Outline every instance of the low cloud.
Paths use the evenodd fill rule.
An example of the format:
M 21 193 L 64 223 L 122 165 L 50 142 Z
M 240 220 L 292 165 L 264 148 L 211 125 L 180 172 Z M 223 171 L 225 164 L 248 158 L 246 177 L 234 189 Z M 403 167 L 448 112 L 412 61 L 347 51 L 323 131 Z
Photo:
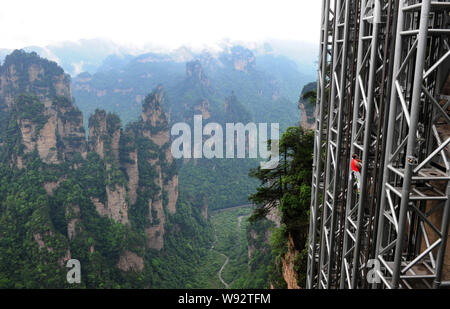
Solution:
M 73 70 L 73 72 L 75 76 L 83 72 L 84 61 L 81 61 L 77 63 L 73 62 L 72 64 Z

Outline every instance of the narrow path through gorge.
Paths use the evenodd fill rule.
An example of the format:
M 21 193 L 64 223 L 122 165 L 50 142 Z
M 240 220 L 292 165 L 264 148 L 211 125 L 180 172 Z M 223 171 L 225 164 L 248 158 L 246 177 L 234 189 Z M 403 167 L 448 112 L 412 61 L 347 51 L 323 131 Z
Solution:
M 220 255 L 224 256 L 226 259 L 224 263 L 218 272 L 218 275 L 219 279 L 225 287 L 226 288 L 228 289 L 229 288 L 229 284 L 224 281 L 222 277 L 222 274 L 223 270 L 228 263 L 229 261 L 229 257 L 222 253 L 218 251 L 217 251 Z M 211 247 L 210 250 L 213 250 L 218 240 L 217 232 L 215 227 L 214 226 L 214 231 L 215 241 L 213 242 Z
M 222 273 L 224 269 L 229 262 L 230 258 L 226 255 L 218 251 L 217 252 L 226 258 L 225 262 L 224 263 L 218 272 L 218 275 L 219 279 L 222 283 L 227 289 L 229 288 L 229 284 L 225 282 L 223 278 L 222 277 Z M 238 236 L 238 240 L 239 250 L 241 250 L 241 235 L 240 231 L 241 223 L 242 219 L 247 216 L 246 215 L 242 215 L 238 217 L 238 230 L 237 228 Z M 218 239 L 217 232 L 215 228 L 214 227 L 215 239 L 215 240 L 212 245 L 210 250 L 213 250 Z
M 228 263 L 229 261 L 229 257 L 224 254 L 223 254 L 219 252 L 221 255 L 226 257 L 226 259 L 224 263 L 218 273 L 219 279 L 224 285 L 227 289 L 229 288 L 229 284 L 224 281 L 222 277 L 222 273 L 225 267 Z

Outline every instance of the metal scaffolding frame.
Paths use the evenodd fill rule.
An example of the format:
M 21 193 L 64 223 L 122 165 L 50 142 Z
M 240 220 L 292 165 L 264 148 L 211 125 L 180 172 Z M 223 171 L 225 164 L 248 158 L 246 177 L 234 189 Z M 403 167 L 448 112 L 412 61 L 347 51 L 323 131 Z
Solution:
M 365 287 L 365 282 L 359 280 L 360 277 L 366 277 L 366 265 L 370 259 L 373 230 L 374 214 L 373 204 L 375 199 L 376 185 L 373 173 L 377 169 L 376 162 L 377 153 L 376 148 L 383 136 L 384 131 L 380 130 L 376 124 L 381 122 L 384 115 L 381 115 L 382 108 L 381 104 L 384 99 L 383 86 L 386 82 L 386 67 L 390 66 L 385 56 L 387 51 L 389 41 L 381 39 L 389 36 L 390 17 L 393 2 L 388 0 L 378 1 L 361 1 L 358 52 L 355 86 L 355 94 L 353 110 L 352 131 L 350 150 L 350 155 L 357 153 L 362 159 L 360 194 L 354 189 L 350 166 L 345 166 L 349 171 L 350 177 L 343 181 L 348 182 L 344 228 L 344 243 L 339 288 L 350 288 Z
M 334 24 L 334 36 L 332 70 L 331 79 L 330 108 L 327 127 L 328 131 L 326 171 L 331 171 L 326 173 L 325 181 L 324 194 L 323 220 L 321 232 L 321 247 L 319 266 L 318 281 L 322 288 L 329 288 L 331 284 L 335 279 L 335 264 L 336 256 L 331 253 L 335 251 L 336 240 L 340 237 L 339 231 L 336 227 L 337 217 L 342 209 L 337 206 L 342 197 L 341 190 L 342 183 L 336 180 L 341 178 L 344 170 L 347 166 L 344 158 L 343 145 L 346 141 L 345 136 L 346 125 L 349 114 L 346 104 L 350 95 L 351 83 L 350 78 L 353 59 L 352 54 L 352 43 L 349 37 L 349 26 L 354 16 L 350 14 L 351 0 L 336 0 L 336 6 Z
M 307 288 L 440 288 L 448 230 L 450 209 L 450 132 L 449 96 L 441 96 L 440 91 L 447 80 L 450 67 L 449 28 L 450 1 L 410 0 L 333 0 L 323 0 L 323 6 L 317 106 L 309 241 L 308 245 Z M 362 159 L 360 194 L 355 189 L 349 163 L 353 153 L 358 153 Z M 437 212 L 443 213 L 440 225 L 430 218 Z M 374 264 L 377 268 L 369 285 L 368 272 Z
M 322 9 L 321 32 L 319 67 L 319 76 L 317 86 L 316 117 L 315 129 L 312 191 L 309 233 L 308 248 L 307 277 L 307 287 L 311 288 L 315 287 L 314 282 L 316 281 L 318 268 L 320 247 L 321 223 L 320 225 L 322 208 L 320 191 L 323 186 L 323 169 L 324 161 L 323 156 L 326 146 L 326 137 L 324 133 L 324 123 L 327 119 L 328 99 L 327 89 L 329 88 L 330 82 L 329 69 L 332 51 L 331 48 L 332 36 L 330 32 L 334 16 L 334 12 L 331 4 L 332 0 L 322 0 Z
M 387 137 L 386 157 L 384 165 L 383 184 L 376 253 L 377 260 L 386 268 L 378 273 L 384 287 L 395 288 L 432 287 L 432 281 L 436 281 L 435 287 L 439 286 L 447 236 L 450 193 L 449 187 L 450 173 L 448 158 L 445 148 L 450 142 L 450 138 L 442 142 L 437 127 L 443 118 L 448 124 L 449 116 L 440 106 L 435 97 L 439 91 L 439 69 L 448 63 L 450 51 L 449 44 L 450 31 L 448 22 L 449 2 L 415 1 L 400 2 L 399 9 L 396 51 Z M 444 206 L 442 222 L 440 227 L 429 220 L 430 212 L 426 209 L 432 205 L 433 209 Z M 434 256 L 433 250 L 438 250 L 438 260 Z M 435 240 L 431 242 L 430 235 L 433 231 Z M 436 161 L 439 153 L 442 161 Z

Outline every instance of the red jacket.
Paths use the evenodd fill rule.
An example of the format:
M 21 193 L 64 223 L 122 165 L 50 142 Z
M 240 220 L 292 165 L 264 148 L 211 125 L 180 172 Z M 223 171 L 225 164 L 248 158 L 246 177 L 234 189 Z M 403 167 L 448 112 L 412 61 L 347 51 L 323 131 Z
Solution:
M 359 163 L 356 159 L 352 159 L 351 164 L 351 169 L 356 172 L 360 172 L 358 168 L 358 163 Z

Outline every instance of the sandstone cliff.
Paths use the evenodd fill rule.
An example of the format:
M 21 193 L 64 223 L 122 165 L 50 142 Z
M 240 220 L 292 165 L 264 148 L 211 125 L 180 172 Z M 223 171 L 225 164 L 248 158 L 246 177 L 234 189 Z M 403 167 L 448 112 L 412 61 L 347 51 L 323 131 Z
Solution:
M 312 82 L 307 84 L 303 87 L 301 95 L 298 103 L 298 107 L 301 112 L 301 126 L 306 129 L 314 129 L 315 125 L 316 114 L 315 107 L 315 95 L 317 84 L 316 82 Z
M 190 78 L 197 83 L 199 83 L 208 88 L 210 87 L 210 81 L 206 75 L 201 64 L 199 60 L 195 60 L 195 61 L 188 62 L 186 65 L 186 74 L 188 78 Z
M 164 91 L 160 86 L 144 100 L 141 120 L 123 129 L 118 116 L 97 109 L 89 120 L 89 139 L 87 143 L 82 114 L 73 102 L 70 77 L 56 64 L 41 58 L 37 54 L 17 51 L 7 57 L 0 67 L 0 158 L 25 172 L 32 166 L 38 164 L 40 173 L 36 183 L 46 197 L 38 201 L 30 213 L 31 219 L 29 236 L 37 254 L 46 255 L 58 262 L 61 267 L 72 256 L 73 245 L 77 254 L 85 242 L 87 253 L 98 256 L 103 249 L 106 235 L 117 237 L 116 242 L 125 242 L 117 252 L 115 266 L 123 271 L 142 272 L 145 258 L 136 252 L 144 252 L 145 248 L 160 250 L 164 247 L 165 226 L 168 216 L 176 212 L 178 197 L 178 178 L 176 164 L 170 151 L 169 120 L 162 108 L 164 99 Z M 139 225 L 139 233 L 145 232 L 147 238 L 129 248 L 127 240 L 128 235 L 136 232 L 134 225 Z M 133 207 L 147 213 L 144 221 L 129 212 Z M 93 232 L 94 222 L 104 227 Z M 95 170 L 90 170 L 90 166 L 95 166 Z M 202 106 L 208 107 L 206 101 Z
M 68 167 L 62 168 L 63 163 L 75 160 L 82 160 L 86 158 L 87 150 L 82 114 L 73 102 L 70 76 L 66 74 L 57 64 L 40 57 L 35 53 L 27 53 L 23 51 L 17 50 L 5 58 L 4 64 L 0 66 L 0 137 L 1 141 L 0 152 L 2 160 L 8 162 L 10 167 L 18 167 L 26 175 L 30 164 L 32 170 L 38 163 L 40 176 L 22 188 L 20 195 L 25 196 L 31 187 L 42 185 L 41 189 L 51 198 L 65 180 L 69 169 L 77 169 L 80 165 L 75 163 Z M 31 198 L 36 204 L 30 209 L 31 219 L 25 226 L 37 249 L 36 254 L 41 254 L 48 262 L 56 260 L 59 266 L 63 267 L 65 262 L 71 257 L 70 241 L 77 236 L 81 229 L 80 207 L 76 203 L 59 206 L 61 223 L 56 227 L 50 215 L 51 209 L 46 199 L 39 199 L 35 201 Z M 35 160 L 40 159 L 41 163 Z
M 315 114 L 313 113 L 312 113 L 306 109 L 305 104 L 310 104 L 308 103 L 304 103 L 300 102 L 299 104 L 299 108 L 301 112 L 301 121 L 300 123 L 303 128 L 308 129 L 314 129 Z
M 14 119 L 20 129 L 20 138 L 19 143 L 24 151 L 15 154 L 11 159 L 23 168 L 22 156 L 36 150 L 42 161 L 48 164 L 57 164 L 66 159 L 72 159 L 77 153 L 85 158 L 86 154 L 85 131 L 84 133 L 82 114 L 72 102 L 72 94 L 70 76 L 65 74 L 63 70 L 54 63 L 41 58 L 34 53 L 29 54 L 17 50 L 5 58 L 5 62 L 0 68 L 0 110 Z
M 147 238 L 146 247 L 158 250 L 162 249 L 164 245 L 165 226 L 167 215 L 175 213 L 178 196 L 178 176 L 176 172 L 176 164 L 170 151 L 169 120 L 162 108 L 165 93 L 160 85 L 143 101 L 142 112 L 142 120 L 136 122 L 122 130 L 120 126 L 120 120 L 117 116 L 98 110 L 89 118 L 89 150 L 98 154 L 100 158 L 104 160 L 107 177 L 106 186 L 106 198 L 104 202 L 95 197 L 90 197 L 97 211 L 101 216 L 108 217 L 123 224 L 129 223 L 129 209 L 133 207 L 141 209 L 146 208 L 143 212 L 149 214 L 146 219 L 145 230 Z M 119 265 L 125 269 L 137 268 L 127 266 L 127 258 L 123 257 Z
M 152 197 L 148 199 L 149 215 L 150 226 L 146 228 L 146 233 L 148 238 L 147 247 L 159 250 L 162 249 L 165 231 L 166 213 L 176 213 L 176 205 L 178 198 L 178 176 L 175 172 L 175 162 L 169 149 L 170 145 L 168 117 L 162 109 L 163 102 L 165 98 L 162 86 L 158 86 L 150 95 L 146 97 L 143 104 L 142 122 L 142 135 L 152 142 L 152 144 L 158 146 L 149 149 L 150 155 L 146 163 L 150 164 L 151 167 L 158 177 L 155 178 L 156 189 Z
M 253 53 L 248 49 L 241 47 L 238 46 L 231 48 L 227 57 L 227 61 L 231 62 L 233 66 L 234 69 L 238 71 L 247 72 L 251 69 L 254 69 L 256 66 L 256 59 Z
M 97 153 L 105 162 L 107 175 L 106 196 L 106 205 L 101 205 L 97 202 L 97 209 L 102 216 L 107 216 L 118 222 L 125 224 L 129 223 L 128 216 L 128 210 L 129 206 L 127 200 L 127 194 L 126 185 L 115 175 L 121 175 L 119 160 L 119 146 L 121 135 L 120 120 L 115 114 L 108 114 L 104 111 L 96 110 L 95 114 L 90 117 L 89 122 L 89 145 L 90 151 Z
M 295 248 L 293 238 L 289 235 L 288 242 L 288 248 L 287 252 L 281 260 L 282 266 L 282 274 L 285 281 L 288 289 L 299 289 L 298 280 L 298 276 L 295 270 L 296 266 L 296 256 L 298 252 Z

